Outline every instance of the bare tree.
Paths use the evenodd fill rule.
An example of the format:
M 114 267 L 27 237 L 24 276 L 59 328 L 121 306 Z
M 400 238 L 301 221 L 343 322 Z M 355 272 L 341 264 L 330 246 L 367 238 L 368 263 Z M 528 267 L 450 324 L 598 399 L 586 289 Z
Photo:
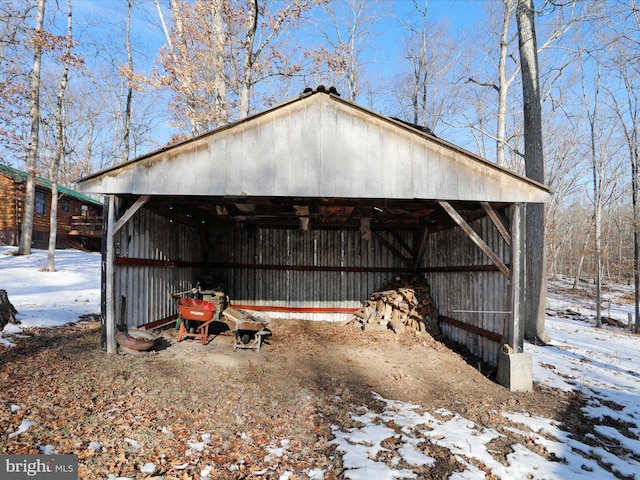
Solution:
M 620 174 L 619 151 L 620 147 L 615 138 L 615 130 L 608 127 L 612 120 L 603 109 L 606 105 L 601 96 L 602 90 L 602 70 L 603 66 L 598 47 L 584 51 L 579 67 L 581 75 L 581 100 L 584 110 L 582 114 L 586 122 L 586 136 L 585 157 L 589 159 L 589 164 L 591 176 L 591 192 L 590 199 L 593 205 L 595 298 L 596 312 L 596 327 L 601 327 L 602 323 L 601 318 L 602 302 L 601 293 L 603 269 L 603 211 L 605 207 L 617 194 L 617 184 Z M 599 46 L 602 42 L 596 39 L 594 44 Z
M 511 73 L 507 73 L 507 59 L 515 59 L 510 53 L 510 46 L 513 42 L 514 38 L 510 30 L 510 23 L 516 9 L 516 0 L 502 0 L 502 21 L 500 27 L 497 72 L 498 79 L 496 84 L 485 81 L 479 80 L 472 76 L 468 77 L 468 82 L 472 82 L 479 85 L 493 88 L 498 93 L 497 118 L 497 122 L 495 138 L 496 142 L 496 162 L 500 165 L 505 165 L 505 149 L 508 144 L 506 137 L 506 125 L 507 105 L 509 89 L 512 84 L 520 72 L 520 66 L 517 62 L 511 69 Z
M 191 134 L 196 135 L 228 122 L 233 117 L 243 118 L 250 113 L 256 85 L 268 79 L 292 74 L 300 69 L 298 64 L 278 61 L 289 52 L 282 33 L 298 26 L 305 14 L 318 0 L 297 0 L 286 2 L 282 8 L 275 8 L 275 3 L 268 5 L 257 0 L 198 0 L 194 2 L 170 0 L 169 17 L 156 0 L 157 11 L 166 39 L 166 45 L 161 52 L 159 60 L 164 70 L 160 83 L 171 88 L 179 99 L 174 105 L 177 113 L 187 118 L 191 127 Z M 279 68 L 284 65 L 288 65 L 286 71 Z
M 479 50 L 483 58 L 480 66 L 474 64 L 473 72 L 466 75 L 466 82 L 489 90 L 497 96 L 497 101 L 487 97 L 483 100 L 493 103 L 494 127 L 489 128 L 469 122 L 464 126 L 477 130 L 478 134 L 495 141 L 495 155 L 496 163 L 507 166 L 517 171 L 521 169 L 523 154 L 518 144 L 522 137 L 522 125 L 518 117 L 518 112 L 514 105 L 519 105 L 520 98 L 511 91 L 513 86 L 520 76 L 521 60 L 516 53 L 514 45 L 519 33 L 513 29 L 513 17 L 519 2 L 515 0 L 501 0 L 500 10 L 491 5 L 488 38 L 492 43 L 480 45 Z M 581 18 L 574 4 L 566 4 L 554 7 L 552 20 L 548 20 L 547 39 L 537 49 L 537 54 L 546 53 L 549 59 L 556 45 Z M 572 60 L 571 51 L 562 57 L 559 65 L 555 65 L 550 60 L 546 66 L 545 77 L 547 81 L 546 90 L 551 89 L 562 75 L 566 67 Z M 546 100 L 542 88 L 540 88 L 541 101 Z M 485 55 L 488 48 L 493 52 L 490 56 Z M 543 72 L 538 72 L 540 78 Z
M 452 82 L 449 76 L 457 60 L 458 54 L 444 24 L 435 24 L 428 18 L 428 0 L 424 0 L 424 7 L 414 0 L 414 8 L 418 15 L 418 22 L 414 25 L 410 23 L 402 24 L 407 32 L 404 53 L 406 70 L 396 83 L 394 89 L 397 102 L 403 108 L 399 115 L 415 124 L 425 126 L 435 131 L 439 125 L 455 108 L 457 96 L 452 94 L 450 87 Z
M 615 39 L 613 43 L 616 47 L 612 69 L 621 81 L 621 92 L 610 92 L 612 106 L 624 137 L 624 141 L 628 150 L 630 169 L 632 211 L 633 251 L 633 269 L 634 289 L 635 331 L 640 333 L 640 207 L 639 200 L 640 178 L 640 89 L 638 60 L 640 59 L 640 41 L 637 36 L 640 32 L 640 7 L 635 0 L 630 0 L 628 5 L 621 4 L 622 17 L 629 20 L 619 27 L 614 24 Z
M 329 18 L 330 26 L 321 28 L 321 35 L 330 48 L 320 48 L 314 53 L 317 63 L 321 63 L 328 68 L 328 74 L 334 78 L 333 86 L 342 91 L 345 98 L 355 102 L 362 91 L 363 80 L 362 75 L 362 69 L 364 64 L 363 55 L 365 51 L 371 47 L 370 41 L 374 32 L 374 27 L 382 14 L 379 10 L 385 9 L 385 5 L 378 0 L 347 0 L 343 2 L 326 2 L 324 8 Z
M 49 224 L 50 226 L 48 250 L 48 254 L 47 271 L 51 272 L 55 271 L 55 253 L 57 238 L 57 224 L 58 188 L 58 173 L 64 157 L 66 144 L 65 140 L 64 113 L 64 97 L 68 82 L 69 70 L 73 58 L 72 54 L 73 42 L 73 21 L 71 0 L 67 0 L 67 33 L 65 43 L 64 51 L 61 59 L 63 63 L 63 70 L 58 87 L 56 102 L 55 120 L 56 130 L 56 142 L 54 162 L 51 168 L 50 178 L 51 184 L 51 203 Z
M 121 154 L 121 161 L 124 162 L 128 160 L 130 153 L 131 121 L 131 116 L 133 89 L 130 81 L 126 89 L 126 97 L 124 113 L 123 146 Z M 131 14 L 133 6 L 133 0 L 127 0 L 127 11 L 125 33 L 125 46 L 127 57 L 127 68 L 129 72 L 133 73 L 134 69 L 131 42 Z
M 520 59 L 522 70 L 522 83 L 524 111 L 525 166 L 527 176 L 541 183 L 545 183 L 545 166 L 543 149 L 541 98 L 540 94 L 538 62 L 535 22 L 535 12 L 533 0 L 518 0 L 516 13 L 518 28 Z M 549 339 L 545 329 L 546 299 L 546 281 L 545 230 L 545 204 L 528 204 L 526 210 L 526 274 L 525 337 L 546 343 Z
M 27 120 L 29 91 L 27 65 L 27 46 L 31 30 L 27 24 L 32 7 L 30 2 L 5 2 L 0 5 L 0 100 L 2 104 L 0 111 L 0 148 L 6 150 L 0 154 L 1 162 L 6 160 L 8 156 L 16 152 L 24 151 L 24 139 L 21 133 Z
M 31 255 L 31 246 L 35 197 L 36 164 L 38 153 L 40 105 L 40 75 L 44 36 L 43 28 L 45 12 L 45 0 L 38 0 L 36 27 L 32 39 L 34 51 L 31 79 L 31 87 L 30 110 L 31 126 L 27 164 L 27 175 L 20 240 L 18 252 L 19 255 Z

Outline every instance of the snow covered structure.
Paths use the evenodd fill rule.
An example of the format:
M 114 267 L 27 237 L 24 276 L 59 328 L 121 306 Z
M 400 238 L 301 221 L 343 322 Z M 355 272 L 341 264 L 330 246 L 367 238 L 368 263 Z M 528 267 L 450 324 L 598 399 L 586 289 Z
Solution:
M 270 312 L 272 316 L 340 320 L 348 317 L 377 288 L 393 275 L 412 272 L 426 277 L 439 312 L 441 332 L 493 365 L 503 344 L 510 344 L 516 353 L 522 348 L 524 230 L 521 225 L 523 204 L 548 202 L 549 192 L 545 186 L 496 165 L 410 125 L 378 114 L 318 87 L 290 101 L 195 138 L 162 149 L 78 180 L 80 192 L 107 194 L 106 211 L 104 305 L 104 348 L 115 352 L 115 324 L 140 325 L 176 314 L 168 293 L 190 289 L 197 281 L 222 282 L 235 307 Z

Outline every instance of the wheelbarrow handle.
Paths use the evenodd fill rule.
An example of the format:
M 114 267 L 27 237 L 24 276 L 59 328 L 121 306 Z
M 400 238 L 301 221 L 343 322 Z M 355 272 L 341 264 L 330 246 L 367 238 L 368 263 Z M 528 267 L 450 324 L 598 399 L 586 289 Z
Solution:
M 190 290 L 185 290 L 184 292 L 170 293 L 169 295 L 174 298 L 179 298 L 183 295 L 189 293 L 193 295 L 194 295 L 200 291 L 200 282 L 198 282 L 195 287 L 194 287 Z
M 210 320 L 207 320 L 209 321 L 203 323 L 197 327 L 197 330 L 200 330 L 205 327 L 217 319 L 215 317 Z

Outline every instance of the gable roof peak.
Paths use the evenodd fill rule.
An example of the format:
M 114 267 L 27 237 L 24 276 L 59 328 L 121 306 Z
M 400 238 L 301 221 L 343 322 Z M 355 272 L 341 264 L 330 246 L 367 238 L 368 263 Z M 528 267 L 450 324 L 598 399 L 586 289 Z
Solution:
M 305 98 L 312 95 L 316 93 L 320 93 L 331 94 L 340 97 L 340 94 L 334 86 L 327 87 L 321 84 L 315 88 L 307 87 L 301 93 L 299 97 L 301 98 Z

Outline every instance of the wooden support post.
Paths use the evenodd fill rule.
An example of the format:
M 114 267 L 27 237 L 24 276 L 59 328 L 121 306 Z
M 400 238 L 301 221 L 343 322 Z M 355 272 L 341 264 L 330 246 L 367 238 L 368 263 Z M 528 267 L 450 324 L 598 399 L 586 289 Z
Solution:
M 146 204 L 150 198 L 149 196 L 140 196 L 131 207 L 127 209 L 121 217 L 116 221 L 116 196 L 112 194 L 108 198 L 108 206 L 107 225 L 105 243 L 106 243 L 105 264 L 105 316 L 103 328 L 104 331 L 103 336 L 106 340 L 106 350 L 108 354 L 113 354 L 117 353 L 116 333 L 115 302 L 115 259 L 116 261 L 114 236 L 133 216 L 136 212 Z M 124 317 L 124 312 L 121 312 L 121 317 Z
M 524 261 L 524 218 L 522 207 L 518 202 L 512 205 L 511 238 L 511 273 L 510 277 L 511 291 L 511 307 L 512 313 L 507 330 L 506 341 L 510 347 L 503 346 L 498 355 L 497 381 L 511 391 L 523 391 L 530 392 L 533 388 L 533 364 L 531 354 L 523 352 L 524 341 L 523 337 L 524 327 L 524 275 L 523 271 Z
M 106 297 L 105 301 L 106 316 L 104 325 L 106 341 L 106 349 L 107 353 L 112 354 L 116 353 L 115 323 L 115 284 L 115 247 L 114 240 L 115 218 L 116 200 L 115 195 L 111 194 L 108 199 L 108 205 L 107 228 L 105 241 L 106 243 L 105 267 L 106 273 L 105 284 Z
M 513 349 L 514 353 L 519 353 L 523 351 L 524 343 L 524 239 L 522 233 L 524 230 L 524 216 L 522 212 L 522 205 L 516 202 L 513 206 L 511 225 L 511 269 L 510 273 L 511 295 L 511 312 L 507 338 L 507 342 Z

